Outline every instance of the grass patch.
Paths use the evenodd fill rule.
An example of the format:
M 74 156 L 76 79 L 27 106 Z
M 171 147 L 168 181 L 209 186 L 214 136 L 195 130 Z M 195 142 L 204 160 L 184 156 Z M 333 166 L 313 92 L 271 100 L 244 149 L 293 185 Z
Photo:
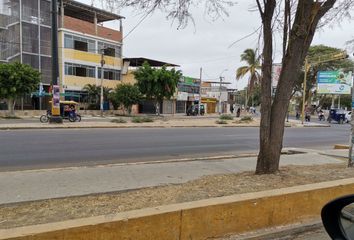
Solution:
M 222 120 L 232 120 L 235 118 L 231 115 L 227 114 L 224 114 L 219 117 L 221 121 Z
M 150 117 L 142 117 L 142 121 L 145 122 L 154 122 L 154 119 Z
M 149 117 L 133 117 L 131 121 L 134 123 L 139 123 L 150 122 L 154 122 L 154 119 L 153 119 Z
M 218 120 L 214 123 L 219 124 L 228 124 L 226 120 Z
M 253 118 L 250 116 L 246 116 L 242 117 L 240 121 L 243 122 L 249 122 L 253 121 Z
M 117 118 L 119 119 L 112 119 L 111 122 L 114 123 L 127 123 L 127 121 L 126 120 L 122 118 Z
M 0 118 L 7 119 L 23 119 L 21 117 L 13 116 L 1 116 Z

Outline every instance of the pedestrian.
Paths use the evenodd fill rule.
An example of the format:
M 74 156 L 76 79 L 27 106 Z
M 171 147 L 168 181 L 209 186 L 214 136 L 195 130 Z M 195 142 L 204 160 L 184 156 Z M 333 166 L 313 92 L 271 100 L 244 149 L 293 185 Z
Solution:
M 237 109 L 236 117 L 240 117 L 241 110 L 240 107 Z
M 232 115 L 234 111 L 234 106 L 232 105 L 230 105 L 230 111 Z
M 299 120 L 300 118 L 300 114 L 298 110 L 296 112 L 296 119 Z

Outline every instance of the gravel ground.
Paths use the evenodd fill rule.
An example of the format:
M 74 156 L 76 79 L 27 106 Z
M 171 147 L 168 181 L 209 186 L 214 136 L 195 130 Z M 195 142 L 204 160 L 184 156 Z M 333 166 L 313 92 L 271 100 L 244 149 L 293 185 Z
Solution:
M 57 199 L 44 200 L 40 201 L 1 205 L 0 208 L 0 229 L 59 221 L 108 214 L 156 206 L 184 202 L 236 194 L 288 187 L 299 185 L 354 177 L 354 169 L 348 169 L 344 163 L 342 164 L 337 164 L 310 166 L 292 166 L 282 167 L 279 173 L 272 175 L 256 175 L 252 172 L 247 172 L 236 174 L 206 176 L 199 179 L 182 184 L 174 185 L 161 186 L 125 192 L 112 193 Z

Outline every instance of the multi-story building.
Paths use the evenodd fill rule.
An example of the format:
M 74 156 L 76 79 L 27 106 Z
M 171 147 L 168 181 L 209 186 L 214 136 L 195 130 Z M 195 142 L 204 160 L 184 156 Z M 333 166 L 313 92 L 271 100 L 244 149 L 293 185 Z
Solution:
M 59 70 L 62 88 L 67 97 L 74 96 L 76 100 L 85 94 L 82 90 L 84 86 L 88 84 L 101 86 L 101 66 L 102 52 L 104 61 L 103 72 L 103 86 L 113 89 L 119 84 L 122 78 L 122 68 L 123 64 L 122 55 L 122 27 L 121 16 L 90 6 L 71 0 L 64 0 L 62 9 L 59 20 Z M 118 30 L 102 26 L 104 22 L 112 21 L 119 20 Z
M 231 83 L 225 82 L 203 82 L 201 92 L 202 96 L 201 103 L 205 105 L 206 105 L 206 112 L 209 113 L 214 113 L 219 112 L 219 106 L 220 106 L 219 102 L 221 102 L 221 113 L 227 113 L 229 108 L 228 107 L 228 90 L 226 86 L 224 86 Z
M 186 113 L 187 110 L 191 105 L 198 104 L 199 99 L 200 85 L 200 79 L 189 77 L 183 77 L 179 83 L 178 84 L 178 89 L 176 101 L 176 113 Z
M 151 67 L 155 68 L 159 68 L 163 66 L 170 67 L 179 67 L 179 65 L 174 64 L 156 60 L 140 57 L 136 58 L 124 58 L 124 67 L 122 71 L 123 81 L 124 83 L 135 84 L 136 80 L 134 76 L 136 69 L 142 66 L 144 62 L 148 63 Z M 179 101 L 174 97 L 171 99 L 166 99 L 160 102 L 160 114 L 171 114 L 176 113 L 176 109 L 179 105 L 178 104 Z M 154 101 L 148 99 L 144 99 L 139 105 L 134 108 L 136 113 L 155 114 L 156 110 L 155 109 L 155 105 Z M 184 103 L 185 107 L 185 101 Z
M 92 84 L 101 85 L 101 53 L 104 49 L 103 85 L 112 89 L 121 81 L 122 59 L 122 24 L 121 20 L 123 17 L 106 11 L 71 0 L 61 0 L 58 35 L 59 43 L 59 62 L 60 84 L 65 96 L 79 98 L 84 95 L 83 88 L 86 84 Z M 42 73 L 42 83 L 44 91 L 48 92 L 52 80 L 51 75 L 51 0 L 0 0 L 0 62 L 7 62 L 18 61 L 30 65 Z M 116 29 L 104 27 L 103 23 L 115 20 L 120 20 Z M 34 95 L 31 100 L 27 95 L 26 103 L 38 108 L 38 99 Z
M 23 63 L 28 64 L 42 72 L 42 82 L 47 85 L 49 85 L 51 81 L 51 30 L 50 1 L 46 0 L 0 0 L 0 62 L 6 62 L 19 61 Z

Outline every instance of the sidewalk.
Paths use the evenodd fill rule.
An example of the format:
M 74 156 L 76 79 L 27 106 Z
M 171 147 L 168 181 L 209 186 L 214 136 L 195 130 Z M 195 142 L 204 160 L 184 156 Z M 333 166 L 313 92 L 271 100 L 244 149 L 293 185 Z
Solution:
M 0 130 L 30 129 L 60 129 L 83 128 L 168 128 L 191 127 L 259 127 L 260 123 L 260 119 L 256 117 L 250 122 L 240 120 L 240 118 L 236 118 L 233 120 L 226 120 L 226 124 L 219 124 L 215 122 L 218 120 L 218 116 L 202 117 L 196 117 L 193 116 L 189 117 L 179 117 L 175 118 L 169 117 L 153 118 L 154 122 L 132 123 L 130 118 L 121 118 L 127 121 L 126 123 L 115 123 L 110 121 L 116 119 L 120 119 L 120 117 L 106 117 L 102 118 L 98 117 L 83 117 L 81 122 L 76 122 L 72 123 L 65 120 L 63 124 L 57 124 L 41 123 L 32 119 L 25 122 L 17 121 L 8 121 L 6 120 L 0 121 Z M 303 126 L 299 120 L 290 120 L 284 124 L 287 127 L 330 127 L 330 124 L 316 123 L 305 123 Z
M 186 161 L 165 163 L 139 164 L 113 165 L 56 169 L 19 171 L 11 172 L 0 172 L 0 187 L 1 191 L 0 200 L 0 204 L 54 198 L 109 192 L 118 191 L 122 191 L 169 184 L 184 183 L 201 177 L 207 175 L 237 173 L 245 171 L 254 171 L 256 164 L 256 157 L 242 157 L 242 158 L 211 160 Z M 316 165 L 336 163 L 343 163 L 343 161 L 331 156 L 325 156 L 315 152 L 310 152 L 306 153 L 289 155 L 282 155 L 281 160 L 281 165 Z

